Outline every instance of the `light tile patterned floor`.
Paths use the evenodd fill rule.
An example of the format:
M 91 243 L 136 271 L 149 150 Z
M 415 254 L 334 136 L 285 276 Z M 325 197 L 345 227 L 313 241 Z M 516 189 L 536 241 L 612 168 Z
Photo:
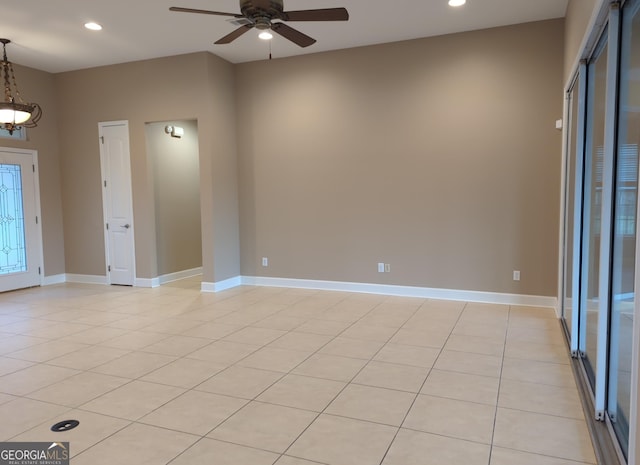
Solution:
M 270 288 L 242 287 L 216 294 L 199 293 L 200 279 L 194 278 L 151 289 L 68 284 L 0 294 L 0 419 L 0 441 L 70 441 L 74 465 L 119 463 L 237 465 L 571 465 L 596 463 L 559 324 L 552 309 L 438 301 L 351 293 Z M 52 433 L 49 426 L 65 419 L 79 419 L 80 427 L 65 433 Z

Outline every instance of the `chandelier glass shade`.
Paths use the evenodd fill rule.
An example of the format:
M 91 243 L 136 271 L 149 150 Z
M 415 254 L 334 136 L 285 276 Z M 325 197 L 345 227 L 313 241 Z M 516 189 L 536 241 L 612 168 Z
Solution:
M 0 39 L 3 46 L 3 58 L 0 64 L 0 77 L 3 83 L 4 97 L 0 104 L 0 128 L 5 129 L 11 134 L 16 130 L 25 127 L 31 128 L 36 126 L 42 115 L 41 107 L 36 103 L 25 102 L 22 98 L 18 89 L 12 63 L 8 61 L 6 51 L 6 45 L 11 41 L 7 39 Z

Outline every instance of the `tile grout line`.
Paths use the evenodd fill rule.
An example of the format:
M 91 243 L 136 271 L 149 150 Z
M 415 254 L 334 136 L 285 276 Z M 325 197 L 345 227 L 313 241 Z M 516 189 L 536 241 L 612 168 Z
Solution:
M 307 360 L 319 350 L 331 341 L 327 341 L 323 346 L 316 350 L 316 352 L 313 352 L 307 357 L 286 373 L 276 372 L 283 375 L 265 388 L 258 394 L 251 399 L 248 400 L 244 405 L 240 407 L 234 412 L 230 415 L 225 418 L 225 419 L 210 430 L 204 435 L 201 437 L 205 438 L 215 430 L 224 424 L 232 417 L 240 411 L 249 405 L 253 402 L 258 402 L 256 399 L 263 393 L 293 371 L 296 367 L 303 363 Z M 272 342 L 281 338 L 293 331 L 294 330 L 289 330 L 284 334 L 269 343 L 264 345 L 259 349 L 238 360 L 232 364 L 228 367 L 213 375 L 206 380 L 189 390 L 196 390 L 195 388 L 213 378 L 219 374 L 222 373 L 232 367 L 237 366 L 238 362 L 240 362 L 246 358 L 250 356 L 256 352 L 267 346 Z M 290 306 L 288 306 L 283 309 L 277 312 L 258 321 L 262 321 L 267 318 L 287 309 Z M 336 303 L 328 308 L 329 309 L 334 307 L 340 302 L 341 302 L 347 298 L 346 296 L 345 298 Z M 245 326 L 237 330 L 239 331 L 245 328 L 251 327 L 251 324 Z M 159 407 L 148 413 L 149 414 L 167 404 L 166 403 Z M 207 392 L 205 391 L 196 391 L 199 392 Z M 269 369 L 264 371 L 270 371 Z M 246 368 L 251 368 L 249 367 L 243 367 Z M 316 420 L 314 419 L 311 423 Z M 319 416 L 317 414 L 316 418 Z M 214 439 L 213 437 L 209 439 Z M 242 367 L 241 365 L 238 366 Z M 236 334 L 235 333 L 230 334 Z M 291 306 L 294 304 L 290 305 Z M 245 400 L 247 399 L 242 399 Z M 288 407 L 291 408 L 293 407 Z
M 502 384 L 502 379 L 504 363 L 506 356 L 506 347 L 508 336 L 509 328 L 509 324 L 511 316 L 512 306 L 509 306 L 507 317 L 507 322 L 505 330 L 503 350 L 501 359 L 500 370 L 500 374 L 498 384 L 498 388 L 496 396 L 496 401 L 494 413 L 493 425 L 491 433 L 491 439 L 489 453 L 489 463 L 490 465 L 493 453 L 495 434 L 495 427 L 496 429 L 498 411 L 499 407 L 500 395 Z
M 352 376 L 350 381 L 346 382 L 344 387 L 329 401 L 322 411 L 320 411 L 307 427 L 303 429 L 289 445 L 281 455 L 285 455 L 289 449 L 293 446 L 320 416 L 325 413 L 326 409 L 335 401 L 361 372 L 365 369 L 369 362 L 373 360 L 376 356 L 401 328 L 400 326 L 388 339 L 386 343 L 369 359 L 365 365 L 364 365 Z M 337 337 L 349 328 L 373 311 L 382 304 L 382 302 L 375 306 L 368 312 L 343 331 L 336 336 Z M 421 306 L 430 300 L 426 299 L 424 303 L 416 308 L 412 314 L 412 316 L 416 314 Z M 409 321 L 410 317 L 405 321 Z M 390 444 L 394 441 L 392 440 Z
M 424 386 L 439 358 L 454 330 L 461 318 L 468 304 L 465 303 L 458 316 L 456 321 L 439 351 L 433 363 L 415 396 L 396 431 L 393 437 L 385 451 L 378 465 L 382 465 L 390 451 L 410 412 L 419 397 Z
M 257 395 L 252 399 L 248 400 L 248 402 L 226 418 L 221 422 L 209 431 L 198 441 L 196 443 L 201 441 L 202 439 L 207 438 L 211 439 L 220 441 L 219 439 L 211 438 L 208 435 L 212 433 L 216 429 L 224 424 L 228 420 L 241 410 L 252 402 L 258 402 L 256 399 L 263 393 L 293 371 L 294 369 L 307 360 L 319 350 L 338 336 L 336 335 L 329 341 L 319 348 L 314 352 L 313 352 L 306 358 L 286 373 L 283 374 L 279 379 L 275 381 L 266 388 L 264 389 Z M 280 459 L 293 444 L 319 416 L 320 414 L 319 412 L 316 416 L 309 424 L 290 444 L 283 452 L 279 454 L 277 461 Z M 327 310 L 334 307 L 339 303 L 347 299 L 347 296 L 345 298 L 328 307 Z M 294 330 L 290 330 L 275 340 L 282 338 Z M 244 359 L 244 358 L 237 361 L 233 364 L 226 368 L 228 369 L 233 366 L 236 366 L 238 362 Z M 244 447 L 251 447 L 240 444 L 236 444 L 232 442 L 223 441 L 221 442 L 226 442 Z M 343 331 L 355 324 L 358 320 L 356 321 L 343 330 Z M 286 310 L 286 308 L 276 312 L 276 314 Z M 259 322 L 270 317 L 271 316 L 269 316 L 257 321 Z M 187 448 L 178 455 L 179 456 L 186 452 Z M 207 379 L 208 380 L 216 376 L 219 373 L 215 373 L 217 374 Z M 250 327 L 250 325 L 246 325 L 243 327 Z M 268 452 L 275 453 L 272 451 L 266 451 Z M 174 461 L 177 457 L 171 460 Z M 222 372 L 227 369 L 220 371 Z M 259 450 L 264 450 L 262 449 L 256 449 Z M 263 349 L 266 345 L 262 347 Z M 251 355 L 250 353 L 247 357 Z M 347 383 L 345 387 L 348 385 Z M 275 341 L 270 341 L 273 342 Z

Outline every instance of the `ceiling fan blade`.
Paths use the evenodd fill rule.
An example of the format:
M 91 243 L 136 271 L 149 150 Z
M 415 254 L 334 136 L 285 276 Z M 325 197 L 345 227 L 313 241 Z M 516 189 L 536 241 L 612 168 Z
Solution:
M 314 44 L 316 40 L 289 26 L 283 23 L 273 23 L 271 29 L 275 32 L 279 34 L 289 40 L 295 43 L 301 47 L 306 47 Z
M 325 9 L 304 10 L 283 12 L 282 19 L 286 21 L 347 21 L 349 18 L 349 12 L 344 8 L 331 8 Z
M 228 44 L 230 43 L 254 27 L 255 26 L 252 24 L 241 26 L 229 34 L 216 41 L 215 44 Z
M 170 7 L 169 10 L 175 12 L 195 13 L 202 14 L 214 15 L 223 16 L 228 16 L 237 18 L 241 18 L 244 16 L 241 14 L 227 13 L 208 10 L 204 10 L 188 8 L 178 7 Z

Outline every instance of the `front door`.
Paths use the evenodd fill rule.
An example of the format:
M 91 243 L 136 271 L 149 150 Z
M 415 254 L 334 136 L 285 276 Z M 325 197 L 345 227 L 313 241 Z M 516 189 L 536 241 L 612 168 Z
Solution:
M 128 121 L 123 121 L 99 123 L 100 148 L 103 184 L 103 200 L 105 223 L 105 239 L 108 283 L 122 285 L 133 285 L 135 276 L 135 263 L 130 158 Z
M 38 218 L 35 151 L 4 148 L 0 148 L 0 292 L 40 285 L 40 277 L 41 269 L 40 258 L 41 254 L 39 220 Z

